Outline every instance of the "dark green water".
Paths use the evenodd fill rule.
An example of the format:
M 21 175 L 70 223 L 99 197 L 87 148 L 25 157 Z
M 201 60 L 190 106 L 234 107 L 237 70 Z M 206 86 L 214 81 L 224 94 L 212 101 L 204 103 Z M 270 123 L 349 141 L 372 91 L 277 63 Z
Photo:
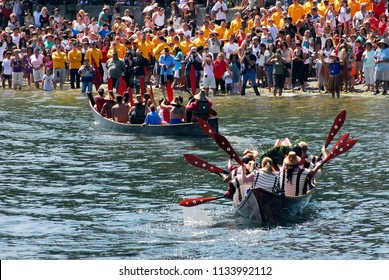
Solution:
M 221 201 L 187 209 L 176 204 L 183 198 L 224 194 L 225 186 L 217 176 L 191 167 L 183 160 L 182 153 L 193 153 L 221 167 L 226 168 L 227 155 L 210 139 L 159 138 L 118 134 L 102 129 L 95 125 L 85 99 L 78 94 L 66 92 L 53 94 L 2 92 L 0 96 L 0 143 L 1 147 L 0 180 L 0 259 L 387 259 L 389 255 L 389 163 L 387 146 L 389 142 L 389 97 L 343 97 L 339 100 L 332 100 L 329 96 L 287 97 L 280 99 L 264 97 L 257 99 L 251 96 L 230 98 L 220 97 L 214 99 L 215 106 L 221 117 L 220 123 L 221 131 L 239 152 L 252 146 L 264 151 L 273 145 L 276 138 L 288 137 L 293 140 L 300 136 L 306 137 L 312 152 L 319 152 L 335 116 L 341 109 L 347 109 L 348 117 L 342 130 L 359 139 L 357 146 L 348 153 L 334 160 L 325 168 L 312 200 L 301 217 L 292 223 L 269 227 L 262 227 L 251 224 L 235 214 L 229 201 Z

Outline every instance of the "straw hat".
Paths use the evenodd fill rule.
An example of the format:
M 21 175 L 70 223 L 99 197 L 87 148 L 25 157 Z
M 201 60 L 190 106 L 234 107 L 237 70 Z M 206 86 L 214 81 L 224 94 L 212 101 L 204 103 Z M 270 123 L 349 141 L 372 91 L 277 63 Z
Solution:
M 108 5 L 104 5 L 102 9 L 102 11 L 107 10 L 107 9 L 110 10 L 110 7 Z
M 338 56 L 335 51 L 331 51 L 333 52 L 329 55 L 329 58 L 338 58 Z
M 139 93 L 137 96 L 136 94 L 136 99 L 134 103 L 137 104 L 141 104 L 145 102 L 145 101 Z
M 208 98 L 206 96 L 206 92 L 203 90 L 202 89 L 199 93 L 194 96 L 194 100 L 195 99 L 199 101 L 208 101 Z
M 376 45 L 383 44 L 385 44 L 388 48 L 389 44 L 389 43 L 387 39 L 382 39 L 376 43 L 378 44 Z
M 302 159 L 298 156 L 296 154 L 294 151 L 291 151 L 284 160 L 284 164 L 293 165 L 298 165 L 301 160 Z
M 249 157 L 250 155 L 252 156 L 254 160 L 258 157 L 258 151 L 254 150 L 246 149 L 243 153 L 244 157 Z

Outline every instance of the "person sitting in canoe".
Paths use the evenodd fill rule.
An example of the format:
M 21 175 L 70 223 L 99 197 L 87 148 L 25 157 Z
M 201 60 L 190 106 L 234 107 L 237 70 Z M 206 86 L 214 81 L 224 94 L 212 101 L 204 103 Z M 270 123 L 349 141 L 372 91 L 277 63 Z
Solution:
M 143 124 L 146 116 L 149 111 L 149 108 L 146 106 L 145 101 L 139 93 L 137 96 L 136 94 L 136 99 L 134 103 L 134 106 L 131 107 L 129 112 L 130 122 L 132 124 Z
M 252 182 L 252 188 L 261 188 L 266 190 L 270 192 L 278 192 L 279 188 L 279 173 L 273 170 L 273 163 L 272 158 L 266 157 L 262 159 L 261 168 L 252 172 L 248 175 L 243 177 L 243 182 Z
M 101 112 L 103 105 L 109 100 L 105 98 L 104 94 L 104 90 L 103 88 L 99 88 L 98 93 L 98 97 L 97 95 L 94 99 L 95 103 L 94 109 L 98 111 L 96 112 Z
M 296 155 L 300 157 L 301 159 L 299 165 L 305 168 L 313 169 L 316 166 L 320 163 L 320 158 L 321 157 L 310 154 L 308 154 L 308 145 L 306 142 L 302 141 L 295 145 L 292 150 L 296 152 Z M 315 175 L 315 178 L 319 178 L 321 175 L 321 170 L 318 170 Z M 322 150 L 322 154 L 324 157 L 324 159 L 327 155 L 325 149 Z
M 188 104 L 186 108 L 188 112 L 192 112 L 192 122 L 193 122 L 197 121 L 197 117 L 202 119 L 207 120 L 211 117 L 211 115 L 217 116 L 217 112 L 212 109 L 212 101 L 210 100 L 206 97 L 206 93 L 204 89 L 202 89 L 198 94 L 194 95 L 194 98 L 195 102 L 190 102 L 192 103 Z
M 117 94 L 116 99 L 117 104 L 112 107 L 112 116 L 114 121 L 121 123 L 127 123 L 129 120 L 129 106 L 128 104 L 123 102 L 123 96 Z
M 112 107 L 117 104 L 115 100 L 115 96 L 112 90 L 110 90 L 109 93 L 108 101 L 104 104 L 100 113 L 103 117 L 110 119 L 112 119 Z
M 167 100 L 166 99 L 161 103 L 160 108 L 164 110 L 168 110 L 170 113 L 170 124 L 176 124 L 183 123 L 184 120 L 185 122 L 186 114 L 186 108 L 183 104 L 182 106 L 183 100 L 184 99 L 180 96 L 176 96 L 174 100 L 174 101 L 169 104 L 167 104 Z
M 232 159 L 229 160 L 229 166 L 230 174 L 224 178 L 224 182 L 229 182 L 229 186 L 227 191 L 224 196 L 225 197 L 234 201 L 235 205 L 238 205 L 244 200 L 248 193 L 247 190 L 251 188 L 252 184 L 251 181 L 245 180 L 246 175 L 251 173 L 257 168 L 256 159 L 257 155 L 258 157 L 258 152 L 254 150 L 244 150 L 244 157 L 242 158 L 243 166 L 232 166 Z M 243 176 L 243 170 L 245 170 L 245 174 Z
M 311 169 L 304 167 L 300 165 L 301 159 L 294 151 L 291 151 L 284 160 L 284 163 L 280 171 L 279 177 L 280 179 L 280 190 L 285 192 L 285 196 L 299 196 L 307 193 L 311 189 L 315 187 L 313 178 L 311 174 Z
M 150 107 L 150 111 L 146 116 L 145 121 L 142 125 L 142 126 L 151 125 L 161 125 L 161 120 L 157 112 L 154 104 L 153 103 Z

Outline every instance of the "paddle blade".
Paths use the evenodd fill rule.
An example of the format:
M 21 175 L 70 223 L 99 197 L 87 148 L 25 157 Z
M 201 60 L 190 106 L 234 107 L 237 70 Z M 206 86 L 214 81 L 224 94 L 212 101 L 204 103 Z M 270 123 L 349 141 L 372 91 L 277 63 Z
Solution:
M 190 77 L 191 91 L 192 95 L 195 95 L 196 93 L 196 73 L 194 65 L 192 63 L 190 70 Z
M 206 120 L 199 118 L 198 117 L 197 121 L 201 129 L 208 135 L 212 138 L 215 139 L 215 132 L 212 127 Z
M 232 147 L 228 140 L 222 135 L 217 133 L 215 133 L 215 140 L 219 147 L 221 148 L 228 154 L 233 158 L 235 159 L 238 164 L 242 165 L 242 162 L 240 158 Z
M 221 173 L 228 174 L 228 172 L 222 169 L 203 160 L 194 155 L 190 154 L 185 154 L 183 155 L 186 161 L 193 166 L 199 168 L 206 170 L 212 173 Z
M 130 104 L 132 106 L 134 106 L 133 93 L 133 91 L 131 87 L 128 87 L 127 91 L 129 96 Z
M 108 80 L 108 89 L 109 91 L 113 90 L 113 80 L 114 79 L 110 78 Z
M 341 128 L 343 125 L 346 118 L 346 110 L 344 110 L 340 112 L 334 120 L 333 124 L 330 131 L 325 143 L 325 148 L 327 148 L 330 143 L 335 136 Z
M 167 96 L 169 101 L 172 102 L 173 100 L 173 91 L 170 80 L 167 80 L 167 86 L 166 84 L 167 90 Z
M 153 102 L 154 102 L 154 95 L 152 85 L 150 81 L 150 95 Z
M 180 206 L 189 207 L 200 205 L 205 203 L 219 199 L 223 198 L 225 197 L 204 197 L 202 198 L 190 198 L 182 200 L 179 204 Z
M 97 65 L 97 64 L 93 58 L 92 56 L 92 65 L 95 72 L 94 78 L 93 81 L 94 86 L 95 84 L 96 91 L 98 90 L 102 83 L 102 77 L 100 71 L 99 65 Z
M 330 152 L 329 152 L 324 160 L 324 161 L 328 161 L 335 157 L 339 154 L 339 151 L 347 141 L 350 134 L 351 133 L 347 133 L 343 135 L 340 138 L 333 147 Z
M 127 84 L 125 80 L 124 80 L 122 76 L 121 76 L 119 80 L 119 84 L 117 88 L 118 94 L 123 95 L 127 88 Z
M 143 98 L 146 91 L 145 81 L 145 77 L 143 76 L 141 76 L 139 80 L 140 84 L 140 90 L 142 98 Z
M 332 159 L 348 151 L 352 148 L 354 147 L 354 146 L 358 141 L 358 139 L 350 139 L 343 143 L 339 148 L 334 151 L 331 150 L 330 154 L 326 157 L 325 161 L 331 160 Z

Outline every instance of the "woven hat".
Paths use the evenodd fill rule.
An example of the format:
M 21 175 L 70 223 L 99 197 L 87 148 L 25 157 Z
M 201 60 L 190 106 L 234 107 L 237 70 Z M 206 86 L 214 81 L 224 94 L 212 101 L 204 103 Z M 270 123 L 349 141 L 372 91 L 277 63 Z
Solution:
M 194 100 L 195 99 L 199 101 L 208 101 L 208 98 L 206 96 L 206 92 L 203 90 L 202 89 L 199 93 L 194 96 Z
M 291 151 L 284 160 L 284 164 L 293 165 L 298 165 L 301 160 L 302 159 L 298 156 L 296 154 L 294 151 Z
M 102 11 L 107 10 L 107 9 L 110 10 L 109 6 L 108 5 L 104 5 L 102 9 Z
M 388 48 L 389 44 L 388 40 L 384 39 L 382 39 L 376 43 L 378 44 L 376 45 L 383 44 L 385 44 Z

